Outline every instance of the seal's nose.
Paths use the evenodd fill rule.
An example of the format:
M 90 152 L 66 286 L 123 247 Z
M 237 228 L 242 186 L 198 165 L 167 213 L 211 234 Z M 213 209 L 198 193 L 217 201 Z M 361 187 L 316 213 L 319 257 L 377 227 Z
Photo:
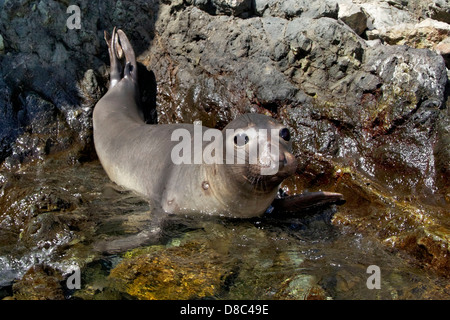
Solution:
M 286 156 L 285 156 L 284 152 L 280 152 L 279 156 L 279 160 L 280 164 L 281 164 L 285 165 L 287 162 Z
M 295 172 L 297 165 L 297 161 L 295 157 L 292 153 L 288 152 L 283 152 L 281 153 L 280 154 L 280 167 L 283 168 L 291 173 Z

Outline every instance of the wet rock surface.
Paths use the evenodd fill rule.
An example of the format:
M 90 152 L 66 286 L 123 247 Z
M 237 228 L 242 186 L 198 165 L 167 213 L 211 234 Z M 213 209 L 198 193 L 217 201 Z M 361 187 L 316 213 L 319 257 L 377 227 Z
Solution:
M 111 271 L 110 276 L 115 286 L 136 298 L 145 300 L 164 299 L 199 299 L 217 295 L 227 278 L 227 270 L 220 264 L 220 256 L 200 243 L 192 242 L 181 247 L 175 247 L 147 254 L 138 254 L 135 258 L 131 252 L 122 262 Z
M 29 269 L 20 281 L 17 281 L 13 286 L 14 298 L 18 300 L 64 300 L 64 294 L 63 289 L 60 283 L 63 279 L 62 275 L 57 271 L 47 267 L 39 265 L 36 265 Z
M 151 63 L 158 79 L 164 79 L 166 74 L 171 73 L 170 82 L 160 81 L 158 87 L 172 103 L 159 105 L 162 121 L 189 121 L 200 119 L 219 126 L 236 113 L 250 111 L 272 113 L 294 130 L 294 148 L 300 163 L 298 173 L 303 179 L 302 188 L 336 188 L 352 199 L 355 189 L 368 194 L 370 203 L 374 198 L 397 207 L 392 215 L 424 229 L 422 215 L 433 217 L 432 228 L 448 227 L 448 161 L 442 144 L 435 144 L 448 139 L 447 120 L 447 73 L 443 57 L 437 51 L 417 49 L 426 47 L 432 49 L 434 45 L 396 46 L 380 36 L 378 45 L 360 37 L 344 23 L 336 19 L 334 6 L 327 2 L 320 14 L 314 5 L 305 9 L 300 1 L 294 15 L 280 3 L 268 1 L 256 15 L 251 15 L 246 19 L 231 15 L 213 16 L 201 6 L 189 6 L 171 11 L 170 19 L 162 18 L 156 26 L 154 45 L 149 49 L 156 57 Z M 374 22 L 366 29 L 373 32 L 389 27 L 394 28 L 393 22 L 414 23 L 428 16 L 384 1 L 379 15 L 370 11 L 378 3 L 368 2 L 360 5 Z M 429 265 L 446 265 L 443 270 L 448 270 L 448 241 L 436 235 L 436 246 L 443 248 L 440 254 L 443 262 Z M 376 233 L 380 235 L 385 214 L 380 209 L 378 214 L 365 215 L 366 223 L 381 227 Z M 403 227 L 392 226 L 392 234 L 403 233 Z M 436 250 L 419 242 L 417 246 L 431 252 Z M 341 175 L 349 177 L 345 186 L 338 182 Z M 435 40 L 439 43 L 447 36 L 436 30 L 440 36 Z M 426 230 L 418 238 L 431 236 Z M 195 109 L 193 113 L 185 114 L 188 109 Z M 421 36 L 423 42 L 430 40 Z
M 112 294 L 107 276 L 114 267 L 100 268 L 101 255 L 93 250 L 95 240 L 109 239 L 119 234 L 134 234 L 149 226 L 150 210 L 144 201 L 105 186 L 109 181 L 97 163 L 92 138 L 92 108 L 106 91 L 108 80 L 108 58 L 102 32 L 117 26 L 124 29 L 135 48 L 139 63 L 144 105 L 156 106 L 158 123 L 203 121 L 204 125 L 223 128 L 235 115 L 246 112 L 259 112 L 274 116 L 292 129 L 294 152 L 299 163 L 296 175 L 284 183 L 284 189 L 292 193 L 325 189 L 343 193 L 347 201 L 333 216 L 332 227 L 357 233 L 380 243 L 380 248 L 404 257 L 407 264 L 449 277 L 450 212 L 450 126 L 448 91 L 449 2 L 443 0 L 411 1 L 356 0 L 311 2 L 266 0 L 248 1 L 192 0 L 178 1 L 80 1 L 81 29 L 67 29 L 66 1 L 0 1 L 0 159 L 2 163 L 0 175 L 0 286 L 18 298 L 25 298 L 19 282 L 40 281 L 42 274 L 52 283 L 57 277 L 48 267 L 66 277 L 69 267 L 80 266 L 87 274 L 103 274 L 82 293 L 84 298 L 104 297 L 165 298 L 156 288 L 149 296 L 132 290 L 133 275 L 126 272 L 138 268 L 150 273 L 148 261 L 158 256 L 165 260 L 154 266 L 157 280 L 165 270 L 181 268 L 179 257 L 191 257 L 189 243 L 170 249 L 158 247 L 160 251 L 113 264 L 124 291 Z M 186 297 L 225 296 L 234 298 L 261 297 L 268 288 L 262 286 L 277 264 L 262 255 L 255 255 L 253 261 L 259 261 L 261 274 L 252 280 L 252 262 L 242 261 L 236 265 L 227 262 L 212 271 L 201 259 L 195 266 L 206 271 L 195 292 L 180 289 Z M 296 271 L 281 276 L 268 297 L 284 299 L 336 297 L 361 285 L 358 268 L 330 269 L 332 276 Z M 409 286 L 403 291 L 386 291 L 378 298 L 448 298 L 448 287 L 434 283 L 422 291 Z M 395 288 L 407 276 L 392 270 L 390 285 Z M 200 238 L 201 245 L 209 255 L 218 253 Z M 214 283 L 214 291 L 203 287 L 202 280 Z M 191 275 L 187 270 L 182 277 L 170 280 L 178 283 Z M 255 294 L 245 291 L 252 286 L 259 288 Z M 40 293 L 27 293 L 31 297 L 40 298 Z M 60 289 L 49 285 L 57 296 Z M 345 293 L 344 298 L 359 298 Z M 45 263 L 44 269 L 32 268 Z
M 449 290 L 446 278 L 429 269 L 424 270 L 413 255 L 406 254 L 407 250 L 391 253 L 378 238 L 366 232 L 378 226 L 364 226 L 365 219 L 354 215 L 346 221 L 335 222 L 342 209 L 331 208 L 312 212 L 309 216 L 281 218 L 270 216 L 244 221 L 205 217 L 186 218 L 171 217 L 161 222 L 155 209 L 139 196 L 110 184 L 98 161 L 74 165 L 59 158 L 50 157 L 38 165 L 24 165 L 20 174 L 3 174 L 2 207 L 8 209 L 0 218 L 1 237 L 0 268 L 1 297 L 12 299 L 178 299 L 182 298 L 211 299 L 448 299 Z M 160 230 L 158 239 L 148 244 L 112 255 L 105 255 L 94 249 L 99 241 L 111 242 L 153 229 Z M 382 291 L 368 290 L 366 267 L 373 264 L 379 265 L 383 271 Z M 67 283 L 74 269 L 80 270 L 80 289 L 70 290 Z M 375 199 L 373 204 L 364 206 L 374 211 L 386 208 Z M 352 204 L 343 216 L 347 218 L 356 207 Z M 394 221 L 407 227 L 411 221 Z M 3 203 L 5 199 L 10 199 L 9 208 Z M 285 186 L 292 189 L 299 184 Z M 413 238 L 408 244 L 415 246 Z M 420 242 L 426 244 L 425 238 Z

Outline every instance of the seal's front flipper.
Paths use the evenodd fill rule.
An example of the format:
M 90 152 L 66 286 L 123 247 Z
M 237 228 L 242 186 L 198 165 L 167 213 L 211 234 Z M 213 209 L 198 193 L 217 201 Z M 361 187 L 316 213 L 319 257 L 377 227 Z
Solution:
M 310 192 L 307 193 L 279 198 L 275 199 L 272 204 L 273 210 L 277 213 L 292 213 L 296 212 L 315 208 L 327 205 L 337 204 L 340 205 L 346 202 L 345 201 L 342 194 L 338 193 L 328 192 Z

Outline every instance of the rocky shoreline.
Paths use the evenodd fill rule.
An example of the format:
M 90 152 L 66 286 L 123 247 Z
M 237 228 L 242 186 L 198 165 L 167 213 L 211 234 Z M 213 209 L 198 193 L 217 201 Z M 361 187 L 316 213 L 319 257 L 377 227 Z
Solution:
M 8 230 L 14 211 L 8 209 L 28 196 L 11 190 L 14 175 L 40 166 L 53 157 L 62 157 L 69 166 L 96 160 L 92 139 L 92 108 L 105 91 L 108 79 L 108 58 L 102 32 L 117 26 L 125 30 L 135 48 L 141 67 L 143 103 L 156 107 L 159 123 L 203 121 L 204 125 L 221 128 L 236 115 L 245 112 L 259 112 L 274 116 L 292 129 L 295 154 L 299 163 L 296 176 L 283 186 L 290 193 L 323 189 L 344 193 L 348 203 L 335 214 L 333 223 L 375 236 L 387 248 L 412 255 L 419 266 L 434 270 L 448 277 L 450 268 L 450 147 L 449 86 L 450 24 L 450 4 L 447 0 L 407 1 L 360 0 L 290 1 L 267 0 L 80 1 L 81 29 L 69 30 L 66 25 L 66 1 L 6 1 L 0 1 L 0 158 L 2 163 L 0 213 L 0 230 Z M 24 229 L 31 218 L 21 217 L 18 229 Z

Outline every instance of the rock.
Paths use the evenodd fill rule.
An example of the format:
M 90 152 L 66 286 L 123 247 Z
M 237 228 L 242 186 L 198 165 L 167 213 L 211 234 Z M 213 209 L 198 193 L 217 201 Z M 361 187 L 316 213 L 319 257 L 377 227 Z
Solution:
M 264 11 L 264 15 L 276 16 L 281 17 L 288 19 L 299 17 L 314 19 L 318 19 L 324 17 L 337 18 L 338 12 L 338 5 L 336 1 L 331 0 L 316 2 L 309 2 L 305 0 L 295 0 L 281 1 L 272 0 L 267 3 L 267 7 Z M 258 5 L 258 7 L 264 6 L 263 3 Z
M 3 161 L 11 152 L 11 148 L 13 143 L 20 133 L 21 129 L 17 126 L 16 117 L 16 113 L 14 109 L 12 101 L 14 97 L 13 97 L 11 88 L 6 85 L 3 79 L 3 74 L 0 69 L 0 103 L 4 116 L 0 117 L 0 161 Z
M 199 39 L 197 48 L 201 48 L 202 52 L 200 61 L 195 50 L 184 48 L 174 41 L 167 43 L 172 53 L 181 51 L 179 55 L 190 61 L 198 61 L 199 66 L 212 74 L 222 74 L 220 82 L 211 77 L 210 81 L 215 82 L 216 97 L 220 91 L 226 94 L 221 100 L 240 99 L 231 97 L 231 92 L 238 96 L 239 91 L 221 90 L 225 79 L 229 86 L 244 87 L 244 95 L 262 104 L 277 101 L 290 101 L 303 102 L 307 99 L 302 91 L 306 89 L 326 95 L 325 89 L 330 78 L 342 77 L 345 72 L 349 72 L 360 64 L 363 42 L 344 26 L 331 19 L 317 19 L 297 18 L 290 20 L 275 17 L 251 18 L 244 20 L 227 18 L 219 23 L 203 12 L 187 8 L 191 21 L 197 21 L 192 29 L 207 30 Z M 187 64 L 182 70 L 184 79 L 176 84 L 186 87 L 192 86 L 195 77 L 186 75 L 191 74 L 192 65 Z M 170 25 L 183 25 L 187 15 L 171 20 Z M 172 27 L 161 26 L 161 38 L 171 33 Z M 339 57 L 334 56 L 343 42 L 348 44 L 348 48 L 339 52 Z M 190 31 L 182 31 L 182 38 L 191 38 Z M 337 63 L 339 72 L 326 71 Z M 230 59 L 235 61 L 232 65 L 224 62 Z M 321 72 L 328 73 L 325 77 L 321 76 Z M 164 87 L 165 83 L 159 82 L 160 87 Z M 229 73 L 235 74 L 233 78 L 229 77 Z M 268 48 L 270 56 L 266 54 Z M 262 64 L 265 68 L 258 68 Z M 179 106 L 181 110 L 187 108 Z M 160 55 L 156 52 L 151 54 Z
M 396 0 L 389 2 L 394 5 L 398 8 L 402 10 L 408 11 L 420 20 L 428 18 L 439 21 L 450 23 L 450 2 L 447 0 L 415 0 L 407 1 Z
M 428 6 L 428 12 L 427 12 L 432 19 L 444 22 L 450 24 L 450 2 L 447 0 L 432 0 Z
M 153 253 L 144 254 L 140 253 L 135 254 L 130 253 L 132 257 L 124 260 L 111 271 L 110 278 L 116 282 L 116 287 L 141 300 L 168 299 L 195 299 L 212 297 L 219 292 L 228 272 L 216 259 L 214 251 L 199 243 L 192 242 L 179 247 L 170 248 L 164 251 L 157 250 Z M 150 252 L 156 250 L 149 248 Z
M 20 127 L 15 130 L 16 134 L 16 141 L 9 146 L 9 157 L 5 153 L 4 165 L 11 167 L 17 167 L 25 163 L 36 160 L 42 160 L 46 155 L 80 145 L 74 144 L 73 131 L 72 133 L 69 126 L 63 119 L 63 115 L 59 111 L 55 105 L 44 99 L 38 94 L 34 92 L 25 92 L 27 93 L 17 95 L 15 104 L 16 110 L 11 110 L 14 114 L 15 123 L 6 123 L 5 129 L 10 128 L 18 124 Z M 82 143 L 81 149 L 85 148 Z
M 450 118 L 448 114 L 448 108 L 447 111 L 447 115 L 443 114 L 439 120 L 437 126 L 437 142 L 434 148 L 433 153 L 436 163 L 436 172 L 438 189 L 443 191 L 442 192 L 449 198 L 450 191 L 450 187 L 448 183 L 450 176 L 450 162 L 447 160 L 450 159 L 450 148 L 447 147 L 450 143 Z
M 361 7 L 354 4 L 350 1 L 339 3 L 339 13 L 338 18 L 344 22 L 351 28 L 360 36 L 367 28 L 367 16 L 365 12 Z
M 377 39 L 381 39 L 391 45 L 408 45 L 417 48 L 424 48 L 435 49 L 435 46 L 442 41 L 450 36 L 450 25 L 443 22 L 439 22 L 429 19 L 427 19 L 417 24 L 412 24 L 408 23 L 395 26 L 368 31 L 367 35 L 370 40 Z
M 226 14 L 236 16 L 249 15 L 252 7 L 252 0 L 211 0 L 212 4 L 216 8 L 216 13 L 221 14 Z
M 105 91 L 100 85 L 98 81 L 94 70 L 90 69 L 85 72 L 85 73 L 83 78 L 79 85 L 80 90 L 83 92 L 83 96 L 85 99 L 85 103 L 93 107 L 98 100 L 104 95 Z
M 254 6 L 255 12 L 256 14 L 261 16 L 263 15 L 265 10 L 269 7 L 269 4 L 273 1 L 271 0 L 255 0 L 254 2 Z
M 369 39 L 380 39 L 391 45 L 407 45 L 414 48 L 425 48 L 433 50 L 442 55 L 446 61 L 447 68 L 449 64 L 448 59 L 449 52 L 448 43 L 450 43 L 450 24 L 429 19 L 426 19 L 421 22 L 416 24 L 401 24 L 397 26 L 368 31 L 367 34 Z
M 435 46 L 434 49 L 441 55 L 442 55 L 445 60 L 447 68 L 448 69 L 450 69 L 450 37 L 448 37 L 442 41 Z
M 148 44 L 151 38 L 147 30 L 153 30 L 149 26 L 155 17 L 149 14 L 144 20 L 136 21 L 136 10 L 142 10 L 137 6 L 130 3 L 125 11 L 119 11 L 122 2 L 117 3 L 118 10 L 110 10 L 112 2 L 104 2 L 94 8 L 86 1 L 79 3 L 83 18 L 83 27 L 79 30 L 70 30 L 66 29 L 67 5 L 61 2 L 40 2 L 36 4 L 24 0 L 15 2 L 1 2 L 0 7 L 0 33 L 4 39 L 8 39 L 8 54 L 2 57 L 1 64 L 2 80 L 0 84 L 0 91 L 6 94 L 0 106 L 5 114 L 0 131 L 0 160 L 4 160 L 11 152 L 11 142 L 23 133 L 18 113 L 22 110 L 25 97 L 31 93 L 53 105 L 62 116 L 59 120 L 66 121 L 72 140 L 72 145 L 81 149 L 80 154 L 86 153 L 92 140 L 88 137 L 92 135 L 91 111 L 86 104 L 83 90 L 79 91 L 78 82 L 83 77 L 86 70 L 91 69 L 101 77 L 99 70 L 107 59 L 105 42 L 103 40 L 103 31 L 112 29 L 111 21 L 119 25 L 123 20 L 134 27 L 130 29 Z M 145 6 L 149 13 L 154 12 L 158 4 L 144 4 L 142 0 L 139 5 Z M 104 16 L 106 11 L 112 16 L 99 22 L 99 16 Z M 104 87 L 105 78 L 99 81 Z M 90 108 L 96 103 L 91 100 Z
M 23 243 L 31 247 L 35 246 L 36 249 L 41 249 L 43 248 L 48 249 L 63 245 L 71 241 L 71 233 L 56 215 L 50 212 L 47 212 L 39 215 L 31 219 L 26 225 L 24 231 L 21 232 L 20 236 Z
M 75 167 L 66 161 L 63 155 L 59 157 L 54 154 L 37 165 L 28 163 L 21 167 L 22 173 L 17 175 L 4 168 L 0 169 L 0 206 L 2 214 L 0 216 L 0 271 L 0 282 L 21 279 L 27 270 L 40 263 L 55 270 L 64 275 L 73 267 L 82 267 L 93 260 L 96 254 L 89 245 L 89 239 L 94 231 L 94 220 L 88 219 L 89 209 L 85 205 L 91 201 L 89 197 L 94 196 L 97 200 L 101 191 L 104 174 L 99 164 L 96 175 L 95 166 L 87 164 L 83 167 Z M 95 196 L 89 192 L 93 186 L 89 181 L 95 181 L 101 185 Z M 101 213 L 101 208 L 97 208 L 93 211 Z
M 11 180 L 18 185 L 22 185 L 24 181 L 16 181 L 11 177 L 9 181 L 5 179 L 5 186 L 2 190 L 3 193 L 9 196 L 11 200 L 4 200 L 0 204 L 4 213 L 0 220 L 0 226 L 9 230 L 9 242 L 14 243 L 18 240 L 17 247 L 25 246 L 30 248 L 34 248 L 38 251 L 44 248 L 50 253 L 58 247 L 66 244 L 72 240 L 73 234 L 68 226 L 69 222 L 62 217 L 61 213 L 66 212 L 71 212 L 79 205 L 80 199 L 69 193 L 55 188 L 45 187 L 36 187 L 30 186 L 26 194 L 23 194 L 24 190 L 11 185 Z
M 62 275 L 57 271 L 49 267 L 40 265 L 37 265 L 29 269 L 20 281 L 14 283 L 13 288 L 14 298 L 17 300 L 63 300 L 65 299 L 62 287 L 60 283 L 63 279 Z
M 227 15 L 243 17 L 247 17 L 251 15 L 253 10 L 251 0 L 187 0 L 187 4 L 195 6 L 209 13 L 216 15 Z
M 317 279 L 313 276 L 305 274 L 306 275 L 301 274 L 291 279 L 287 279 L 282 285 L 282 289 L 277 293 L 277 297 L 284 299 L 293 300 L 326 300 L 327 296 L 326 292 L 317 284 Z
M 360 4 L 368 16 L 368 26 L 369 30 L 376 29 L 380 29 L 395 26 L 402 23 L 417 23 L 419 19 L 407 10 L 402 10 L 395 6 L 391 5 L 389 1 L 369 1 Z

